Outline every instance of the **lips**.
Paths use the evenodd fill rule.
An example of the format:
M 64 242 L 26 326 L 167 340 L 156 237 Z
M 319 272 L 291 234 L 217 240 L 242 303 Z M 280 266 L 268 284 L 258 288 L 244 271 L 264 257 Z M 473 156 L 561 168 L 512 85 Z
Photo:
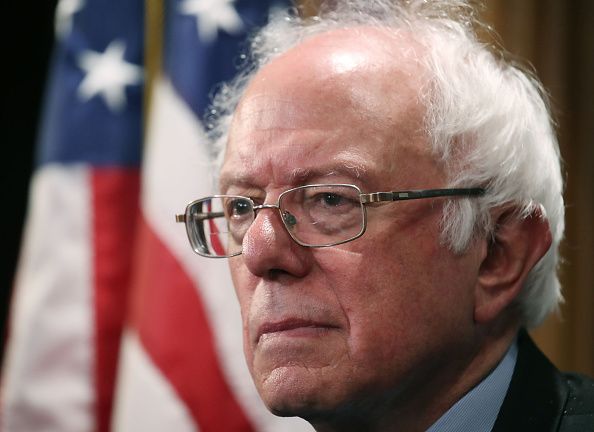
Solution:
M 277 333 L 289 332 L 293 330 L 303 329 L 305 330 L 309 329 L 316 330 L 327 330 L 336 329 L 337 327 L 331 324 L 295 318 L 272 322 L 268 322 L 261 325 L 258 330 L 256 339 L 258 342 L 263 335 L 271 335 Z

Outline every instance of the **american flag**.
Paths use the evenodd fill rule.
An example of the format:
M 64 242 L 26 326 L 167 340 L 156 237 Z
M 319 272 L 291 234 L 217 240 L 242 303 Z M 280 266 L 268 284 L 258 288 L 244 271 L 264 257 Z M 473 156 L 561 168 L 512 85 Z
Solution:
M 239 310 L 225 262 L 201 259 L 190 250 L 183 227 L 174 223 L 174 215 L 193 199 L 213 192 L 209 153 L 201 122 L 213 84 L 230 78 L 235 71 L 241 45 L 250 29 L 265 22 L 273 2 L 257 0 L 171 0 L 149 3 L 163 10 L 162 62 L 151 85 L 148 117 L 143 120 L 143 95 L 147 93 L 144 68 L 145 34 L 155 30 L 145 22 L 145 3 L 141 0 L 60 0 L 56 18 L 57 45 L 51 70 L 40 138 L 38 165 L 32 180 L 28 219 L 15 287 L 0 402 L 3 431 L 249 431 L 299 431 L 312 429 L 302 420 L 277 418 L 268 413 L 256 394 L 243 359 Z

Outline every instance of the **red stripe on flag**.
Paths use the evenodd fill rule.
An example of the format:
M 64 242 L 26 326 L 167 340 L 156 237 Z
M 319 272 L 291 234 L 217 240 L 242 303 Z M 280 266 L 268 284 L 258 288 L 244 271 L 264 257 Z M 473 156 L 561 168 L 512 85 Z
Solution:
M 94 372 L 94 381 L 96 396 L 95 412 L 97 421 L 96 432 L 106 432 L 110 429 L 112 406 L 121 335 L 127 309 L 128 290 L 130 285 L 132 258 L 136 223 L 139 213 L 139 169 L 103 168 L 92 170 L 93 221 L 94 269 L 95 357 Z
M 133 283 L 132 324 L 137 330 L 143 345 L 151 358 L 172 385 L 187 407 L 202 432 L 232 431 L 253 431 L 252 427 L 236 400 L 221 371 L 208 321 L 196 288 L 188 276 L 166 247 L 145 223 L 140 222 L 135 261 L 135 275 Z

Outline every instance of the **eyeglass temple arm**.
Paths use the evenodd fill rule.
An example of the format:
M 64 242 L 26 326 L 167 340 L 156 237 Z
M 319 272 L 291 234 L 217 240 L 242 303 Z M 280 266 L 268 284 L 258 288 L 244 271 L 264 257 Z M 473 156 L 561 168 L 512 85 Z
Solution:
M 361 201 L 363 204 L 370 203 L 390 201 L 398 201 L 418 199 L 451 196 L 479 196 L 484 194 L 485 190 L 482 188 L 455 188 L 453 189 L 439 189 L 419 190 L 405 191 L 379 192 L 361 195 Z
M 195 213 L 191 214 L 191 217 L 196 220 L 200 221 L 218 218 L 220 217 L 224 217 L 224 212 L 208 212 L 204 213 Z M 188 220 L 186 214 L 176 214 L 175 216 L 176 222 L 180 223 L 184 223 Z

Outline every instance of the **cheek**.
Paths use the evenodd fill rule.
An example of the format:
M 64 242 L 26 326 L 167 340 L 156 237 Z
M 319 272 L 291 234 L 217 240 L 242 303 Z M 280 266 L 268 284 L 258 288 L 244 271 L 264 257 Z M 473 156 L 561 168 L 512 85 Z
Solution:
M 465 260 L 460 260 L 438 244 L 436 237 L 412 233 L 406 242 L 395 243 L 372 235 L 367 241 L 353 242 L 348 250 L 336 248 L 320 251 L 316 257 L 321 270 L 329 280 L 327 285 L 333 287 L 337 300 L 349 322 L 349 350 L 352 362 L 368 368 L 372 363 L 380 375 L 385 364 L 391 370 L 404 372 L 409 366 L 423 357 L 423 352 L 438 350 L 449 333 L 460 334 L 463 325 L 472 325 L 472 292 L 469 288 L 469 281 L 461 279 L 459 275 L 468 272 L 461 270 Z
M 401 383 L 416 362 L 415 354 L 419 353 L 415 322 L 421 314 L 415 303 L 411 304 L 412 292 L 410 282 L 404 279 L 403 263 L 396 258 L 381 256 L 383 251 L 365 253 L 336 248 L 319 251 L 316 256 L 319 270 L 324 276 L 326 286 L 331 287 L 334 296 L 348 322 L 345 363 L 336 368 L 337 373 L 344 366 L 344 380 L 348 375 L 350 384 L 355 392 L 375 391 L 392 387 Z
M 256 282 L 251 274 L 247 270 L 242 260 L 241 256 L 229 259 L 229 266 L 234 287 L 240 306 L 242 318 L 245 319 L 254 290 Z
M 382 356 L 382 352 L 388 344 L 384 340 L 400 340 L 392 336 L 402 331 L 402 314 L 406 307 L 406 299 L 402 292 L 401 273 L 402 265 L 397 260 L 387 259 L 380 254 L 337 248 L 318 251 L 316 259 L 320 273 L 324 278 L 325 285 L 331 289 L 344 317 L 348 323 L 348 346 L 351 358 L 355 361 L 368 362 L 370 354 Z
M 242 320 L 242 329 L 244 350 L 248 364 L 251 368 L 252 357 L 251 352 L 251 348 L 249 344 L 248 323 L 249 312 L 253 299 L 253 295 L 257 282 L 255 278 L 247 269 L 243 263 L 241 256 L 229 259 L 229 266 L 236 295 L 239 303 Z

